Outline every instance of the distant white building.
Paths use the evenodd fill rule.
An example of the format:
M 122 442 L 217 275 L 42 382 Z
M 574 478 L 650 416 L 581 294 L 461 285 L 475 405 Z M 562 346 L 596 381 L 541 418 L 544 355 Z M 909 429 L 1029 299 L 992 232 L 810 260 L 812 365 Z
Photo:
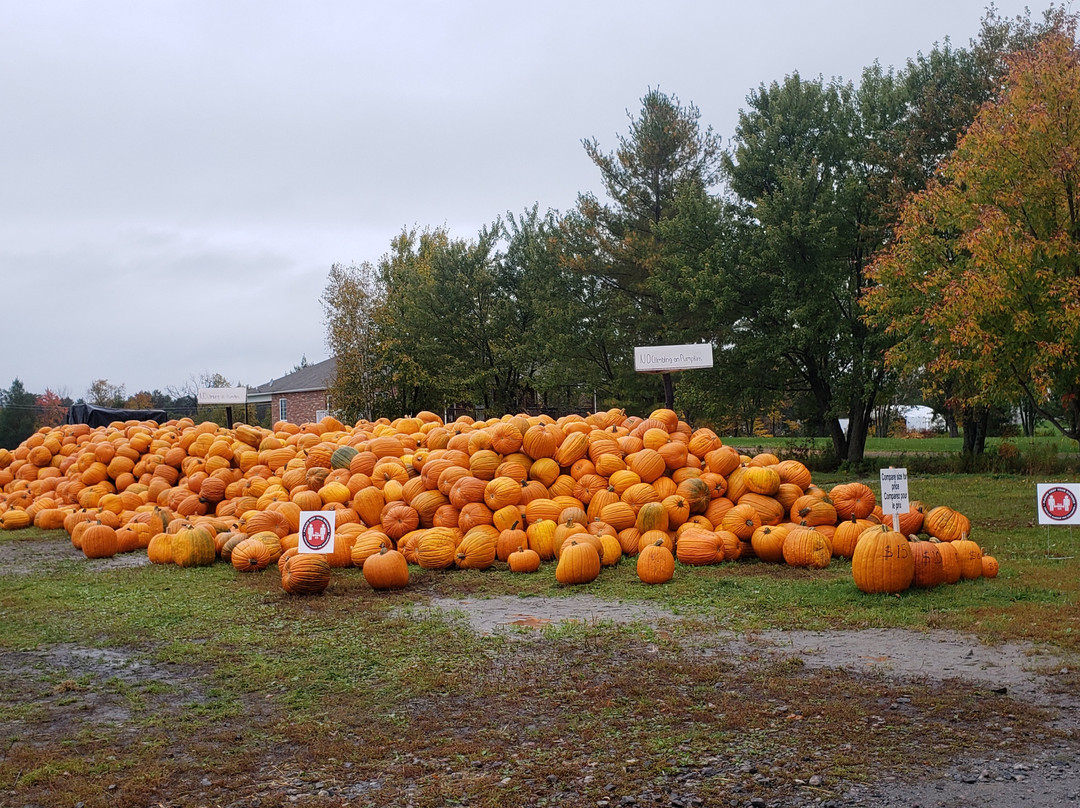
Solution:
M 944 428 L 944 420 L 934 412 L 932 408 L 926 406 L 918 405 L 916 406 L 898 406 L 897 413 L 904 418 L 907 430 L 918 431 Z
M 932 408 L 921 405 L 901 405 L 894 408 L 896 415 L 904 418 L 907 431 L 937 430 L 944 429 L 944 421 L 940 416 L 935 414 Z M 848 432 L 849 420 L 845 418 L 838 419 L 845 434 Z

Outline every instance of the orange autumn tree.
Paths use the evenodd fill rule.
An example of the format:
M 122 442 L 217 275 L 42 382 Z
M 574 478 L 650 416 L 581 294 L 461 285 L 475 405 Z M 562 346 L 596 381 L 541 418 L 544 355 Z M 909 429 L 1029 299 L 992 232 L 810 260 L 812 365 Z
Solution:
M 926 389 L 949 395 L 960 407 L 1026 399 L 1067 437 L 1080 440 L 1080 54 L 1072 30 L 1051 33 L 1030 50 L 1012 55 L 1004 88 L 997 100 L 987 103 L 930 185 L 905 203 L 893 242 L 872 264 L 867 272 L 874 286 L 865 299 L 865 317 L 897 340 L 886 356 L 894 368 L 921 375 Z

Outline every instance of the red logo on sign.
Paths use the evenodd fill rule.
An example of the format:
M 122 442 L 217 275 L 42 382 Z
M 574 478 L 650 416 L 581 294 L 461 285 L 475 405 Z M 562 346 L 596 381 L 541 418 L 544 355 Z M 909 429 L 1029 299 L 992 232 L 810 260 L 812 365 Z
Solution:
M 330 525 L 326 518 L 319 515 L 308 520 L 305 524 L 303 530 L 303 539 L 307 547 L 314 551 L 322 550 L 328 543 L 330 539 L 331 533 Z
M 1069 489 L 1058 487 L 1047 489 L 1041 500 L 1041 507 L 1043 511 L 1050 519 L 1062 521 L 1072 518 L 1077 510 L 1077 499 Z

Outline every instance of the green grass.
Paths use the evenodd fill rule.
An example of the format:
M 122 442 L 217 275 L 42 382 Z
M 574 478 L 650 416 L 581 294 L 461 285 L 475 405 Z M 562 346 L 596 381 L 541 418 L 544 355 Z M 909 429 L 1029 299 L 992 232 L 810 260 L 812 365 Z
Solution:
M 865 449 L 867 453 L 906 454 L 935 453 L 960 453 L 963 448 L 963 437 L 953 438 L 944 436 L 913 438 L 886 438 L 868 437 Z M 830 438 L 736 437 L 723 437 L 723 443 L 741 449 L 775 451 L 784 451 L 794 447 L 818 450 L 830 450 L 832 446 Z M 1078 454 L 1078 442 L 1055 434 L 1054 436 L 1021 437 L 1009 438 L 989 437 L 986 442 L 986 450 L 994 453 L 1003 442 L 1013 444 L 1022 452 L 1032 451 L 1049 452 L 1060 455 Z
M 344 785 L 375 781 L 379 789 L 350 798 L 332 794 L 319 804 L 385 804 L 498 806 L 587 804 L 685 787 L 685 775 L 716 759 L 724 774 L 696 780 L 692 796 L 712 805 L 758 796 L 794 803 L 798 780 L 822 773 L 830 784 L 819 797 L 840 799 L 830 788 L 840 779 L 868 780 L 900 758 L 919 764 L 961 754 L 1012 754 L 992 725 L 1016 725 L 1015 750 L 1040 734 L 1053 737 L 1037 709 L 972 688 L 944 688 L 835 671 L 811 672 L 798 659 L 750 664 L 695 652 L 694 637 L 721 629 L 906 627 L 965 631 L 992 643 L 1014 638 L 1047 644 L 1073 659 L 1080 651 L 1080 564 L 1080 532 L 1034 527 L 1035 481 L 1017 476 L 914 475 L 908 482 L 912 498 L 957 506 L 972 518 L 975 538 L 1001 560 L 1001 576 L 892 597 L 863 595 L 853 585 L 848 561 L 815 572 L 753 562 L 678 569 L 670 584 L 648 588 L 637 580 L 632 560 L 625 560 L 587 587 L 560 587 L 550 563 L 528 577 L 497 569 L 481 572 L 412 570 L 411 585 L 401 592 L 375 593 L 356 569 L 338 570 L 326 594 L 309 599 L 284 596 L 275 569 L 242 575 L 223 563 L 202 569 L 150 566 L 106 570 L 71 553 L 66 534 L 26 531 L 0 534 L 0 553 L 32 548 L 47 560 L 0 578 L 0 748 L 0 792 L 16 804 L 155 805 L 286 803 L 290 787 L 313 795 L 315 782 Z M 424 608 L 436 596 L 476 599 L 510 594 L 557 597 L 589 596 L 655 604 L 685 617 L 666 625 L 565 624 L 513 635 L 479 636 L 462 620 L 431 613 Z M 71 647 L 120 650 L 142 665 L 138 674 L 62 655 Z M 768 789 L 733 768 L 743 761 L 770 760 Z M 912 699 L 906 711 L 887 711 L 900 695 Z M 814 475 L 824 487 L 851 477 Z

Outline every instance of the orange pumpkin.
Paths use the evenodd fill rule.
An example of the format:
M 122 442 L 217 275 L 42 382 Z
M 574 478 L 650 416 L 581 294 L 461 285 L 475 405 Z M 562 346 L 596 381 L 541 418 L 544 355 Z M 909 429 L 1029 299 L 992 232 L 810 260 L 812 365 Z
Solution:
M 636 568 L 639 579 L 645 584 L 662 584 L 671 580 L 674 573 L 674 557 L 670 549 L 660 540 L 643 548 L 638 555 Z

